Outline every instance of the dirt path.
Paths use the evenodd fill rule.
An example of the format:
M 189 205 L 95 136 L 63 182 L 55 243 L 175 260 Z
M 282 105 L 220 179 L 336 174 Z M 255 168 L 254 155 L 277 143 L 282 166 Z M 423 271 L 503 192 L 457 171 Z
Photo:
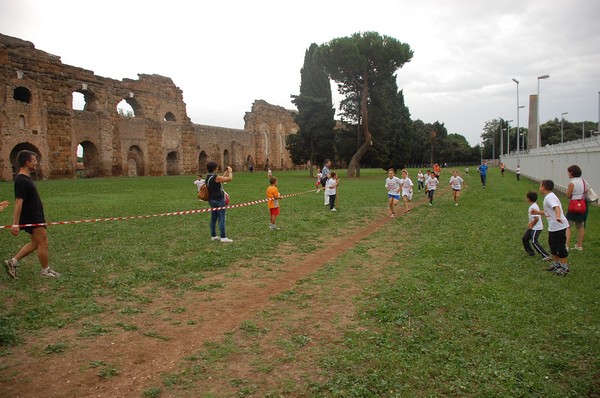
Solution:
M 149 338 L 137 332 L 118 331 L 114 330 L 105 335 L 83 340 L 76 335 L 81 329 L 81 325 L 49 332 L 44 336 L 33 338 L 13 350 L 13 354 L 3 358 L 2 380 L 0 387 L 2 397 L 122 397 L 141 396 L 142 392 L 150 386 L 162 386 L 161 375 L 175 370 L 183 358 L 198 352 L 206 341 L 217 341 L 223 338 L 223 334 L 234 329 L 268 305 L 271 298 L 293 288 L 295 284 L 381 228 L 392 219 L 386 214 L 349 235 L 336 237 L 327 248 L 307 255 L 294 254 L 288 255 L 275 276 L 270 272 L 238 267 L 228 268 L 227 273 L 237 274 L 236 278 L 226 279 L 226 275 L 217 274 L 202 281 L 206 283 L 225 281 L 225 288 L 212 291 L 208 300 L 206 292 L 187 292 L 183 298 L 161 293 L 162 301 L 150 304 L 163 311 L 176 308 L 186 308 L 185 314 L 168 313 L 172 320 L 203 319 L 194 326 L 176 327 L 152 315 L 152 309 L 145 309 L 144 313 L 135 315 L 135 324 L 147 330 L 152 330 L 158 338 Z M 119 371 L 119 375 L 105 380 L 98 377 L 98 370 L 89 366 L 93 361 L 110 364 Z M 33 353 L 43 351 L 43 347 L 57 341 L 66 341 L 69 348 L 65 353 L 41 356 Z M 119 314 L 112 312 L 103 315 L 109 323 L 114 323 Z

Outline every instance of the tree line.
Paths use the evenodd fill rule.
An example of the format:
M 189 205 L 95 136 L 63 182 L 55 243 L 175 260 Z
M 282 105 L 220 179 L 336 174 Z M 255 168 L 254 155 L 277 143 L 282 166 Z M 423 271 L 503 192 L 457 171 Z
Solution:
M 431 123 L 420 120 L 412 120 L 402 92 L 397 85 L 397 71 L 414 57 L 409 45 L 389 36 L 383 36 L 376 32 L 363 32 L 347 37 L 337 38 L 321 45 L 312 43 L 305 53 L 304 63 L 300 71 L 301 76 L 300 93 L 291 97 L 298 110 L 295 119 L 300 131 L 287 137 L 286 146 L 295 164 L 321 165 L 325 159 L 331 159 L 337 167 L 347 167 L 347 176 L 359 176 L 361 167 L 401 168 L 407 166 L 427 166 L 435 162 L 453 165 L 475 163 L 481 158 L 500 158 L 500 136 L 503 132 L 504 152 L 517 149 L 517 137 L 520 137 L 519 147 L 527 149 L 527 129 L 521 127 L 518 135 L 516 128 L 500 118 L 485 122 L 482 135 L 482 144 L 471 147 L 465 137 L 456 133 L 449 134 L 443 122 L 437 121 Z M 562 129 L 562 140 L 567 141 L 590 135 L 597 126 L 591 122 L 570 122 L 564 119 Z M 542 145 L 561 143 L 561 120 L 553 119 L 541 125 Z M 331 79 L 337 84 L 338 91 L 343 97 L 339 104 L 338 121 L 332 100 Z
M 306 50 L 301 75 L 300 93 L 291 97 L 298 110 L 295 120 L 300 131 L 287 137 L 286 145 L 295 164 L 319 165 L 329 157 L 339 166 L 347 166 L 349 176 L 359 176 L 361 167 L 401 168 L 410 165 L 424 165 L 437 163 L 470 163 L 479 159 L 479 146 L 472 148 L 464 136 L 457 134 L 449 134 L 444 124 L 438 121 L 431 123 L 411 119 L 410 111 L 405 104 L 403 91 L 398 89 L 396 71 L 412 59 L 413 54 L 409 45 L 387 36 L 382 36 L 375 32 L 356 33 L 349 37 L 338 38 L 321 45 L 313 44 Z M 336 82 L 339 93 L 343 95 L 339 109 L 339 120 L 335 121 L 335 110 L 332 103 L 331 80 Z

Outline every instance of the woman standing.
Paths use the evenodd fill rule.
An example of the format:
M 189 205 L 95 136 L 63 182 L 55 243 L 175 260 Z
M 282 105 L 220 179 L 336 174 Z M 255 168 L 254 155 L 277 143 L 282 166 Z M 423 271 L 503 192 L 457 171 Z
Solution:
M 569 249 L 571 238 L 573 225 L 575 225 L 577 232 L 577 241 L 574 247 L 574 249 L 581 251 L 583 250 L 582 244 L 584 239 L 585 231 L 585 225 L 588 213 L 587 205 L 584 213 L 575 213 L 568 210 L 566 217 L 569 222 L 569 227 L 566 231 L 566 245 Z M 575 200 L 584 199 L 586 184 L 582 177 L 582 172 L 580 167 L 576 165 L 570 165 L 567 170 L 570 181 L 565 195 L 571 200 Z

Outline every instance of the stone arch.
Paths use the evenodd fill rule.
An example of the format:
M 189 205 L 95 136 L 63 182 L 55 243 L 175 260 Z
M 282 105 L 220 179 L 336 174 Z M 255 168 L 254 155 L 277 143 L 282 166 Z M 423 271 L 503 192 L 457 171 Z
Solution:
M 230 161 L 230 155 L 228 150 L 224 150 L 223 155 L 223 163 L 222 170 L 224 170 L 229 166 L 231 166 Z
M 20 87 L 16 87 L 13 91 L 13 98 L 14 100 L 30 104 L 32 99 L 32 95 L 31 91 L 27 88 L 23 86 L 18 86 Z
M 78 176 L 89 178 L 96 177 L 101 175 L 100 166 L 100 153 L 98 148 L 92 141 L 86 140 L 79 143 L 83 150 L 82 157 L 82 161 L 77 164 L 76 171 Z
M 254 166 L 254 160 L 252 156 L 250 155 L 249 154 L 246 160 L 246 168 L 252 172 L 253 172 Z
M 178 175 L 180 174 L 179 169 L 179 156 L 178 152 L 174 151 L 167 153 L 167 157 L 166 159 L 167 163 L 167 167 L 166 174 L 169 175 Z
M 137 101 L 136 99 L 131 96 L 122 98 L 116 106 L 117 112 L 120 115 L 128 117 L 143 117 L 141 105 Z
M 168 111 L 164 116 L 164 121 L 168 121 L 175 122 L 177 121 L 175 116 L 172 112 Z
M 31 173 L 31 178 L 35 180 L 42 179 L 43 177 L 42 172 L 39 166 L 41 164 L 42 158 L 41 153 L 38 148 L 34 145 L 28 142 L 24 142 L 16 145 L 12 150 L 9 156 L 11 167 L 12 174 L 13 178 L 18 174 L 19 168 L 17 158 L 18 153 L 23 150 L 28 150 L 36 153 L 36 155 L 38 162 L 38 169 Z
M 202 173 L 203 174 L 207 173 L 207 167 L 208 157 L 205 151 L 201 151 L 198 158 L 198 172 Z
M 128 176 L 144 176 L 145 174 L 144 169 L 145 171 L 144 157 L 143 152 L 140 147 L 136 145 L 132 145 L 129 149 L 127 157 L 128 167 Z
M 79 89 L 73 91 L 72 96 L 72 109 L 77 110 L 88 111 L 93 112 L 99 110 L 99 105 L 97 97 L 94 93 L 87 89 Z

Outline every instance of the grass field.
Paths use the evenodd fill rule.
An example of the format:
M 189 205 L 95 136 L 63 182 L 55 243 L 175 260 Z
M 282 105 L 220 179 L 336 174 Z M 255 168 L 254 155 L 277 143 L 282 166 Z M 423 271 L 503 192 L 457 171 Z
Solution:
M 486 190 L 481 189 L 477 175 L 464 176 L 468 185 L 456 208 L 447 189 L 448 171 L 441 180 L 445 191 L 437 193 L 433 207 L 417 206 L 411 213 L 390 222 L 272 300 L 269 307 L 180 360 L 179 371 L 164 372 L 161 384 L 147 385 L 139 396 L 304 396 L 349 397 L 439 396 L 566 397 L 600 396 L 600 209 L 591 208 L 583 252 L 570 252 L 571 274 L 561 278 L 544 271 L 546 264 L 525 254 L 520 241 L 527 223 L 525 193 L 539 185 L 491 170 Z M 0 277 L 0 388 L 19 381 L 17 356 L 57 356 L 75 354 L 78 346 L 61 334 L 61 330 L 76 330 L 77 338 L 90 342 L 99 336 L 131 333 L 133 338 L 161 339 L 161 334 L 144 328 L 134 317 L 165 297 L 194 297 L 199 293 L 228 289 L 228 282 L 213 282 L 214 275 L 232 276 L 239 267 L 266 273 L 320 249 L 387 214 L 384 170 L 363 170 L 363 178 L 341 180 L 337 214 L 324 207 L 322 194 L 309 193 L 282 200 L 281 231 L 269 231 L 267 204 L 232 209 L 227 212 L 227 235 L 235 241 L 229 245 L 209 241 L 208 213 L 49 227 L 51 265 L 63 275 L 55 280 L 42 279 L 35 255 L 21 261 L 18 280 Z M 41 181 L 37 183 L 49 222 L 157 214 L 207 207 L 195 199 L 194 176 Z M 263 198 L 268 182 L 265 173 L 239 173 L 226 188 L 234 204 Z M 276 173 L 283 195 L 314 189 L 314 181 L 303 172 Z M 29 238 L 24 232 L 14 239 L 7 230 L 0 230 L 0 260 L 8 259 Z M 112 383 L 124 369 L 97 360 L 89 365 L 98 371 L 99 383 Z M 166 328 L 193 327 L 202 321 L 186 306 L 172 310 L 182 316 L 180 324 L 168 319 Z M 49 332 L 57 338 L 50 345 L 24 347 Z M 12 183 L 1 182 L 1 199 L 12 198 Z M 0 224 L 11 224 L 13 206 L 0 214 Z M 327 307 L 342 313 L 323 315 Z M 542 242 L 547 249 L 547 232 L 542 233 Z

